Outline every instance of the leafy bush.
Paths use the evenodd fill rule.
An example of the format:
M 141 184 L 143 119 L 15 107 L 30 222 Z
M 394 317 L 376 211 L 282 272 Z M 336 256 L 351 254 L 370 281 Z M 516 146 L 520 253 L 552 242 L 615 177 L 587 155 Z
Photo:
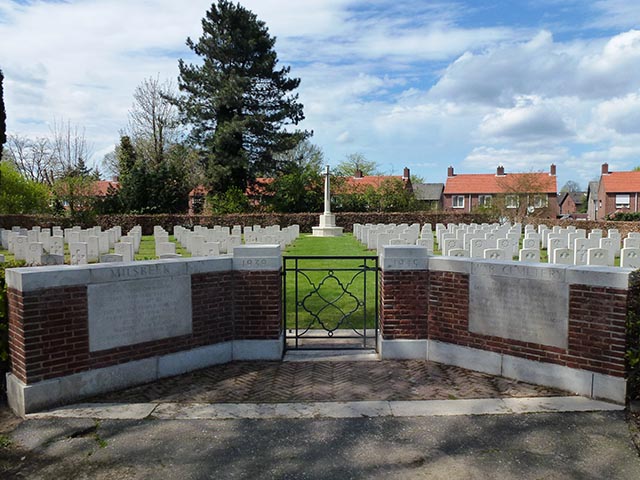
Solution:
M 640 399 L 640 270 L 637 270 L 630 275 L 630 299 L 627 311 L 627 350 L 626 354 L 628 377 L 628 396 L 630 400 Z
M 616 212 L 608 216 L 608 220 L 617 221 L 640 221 L 640 212 Z

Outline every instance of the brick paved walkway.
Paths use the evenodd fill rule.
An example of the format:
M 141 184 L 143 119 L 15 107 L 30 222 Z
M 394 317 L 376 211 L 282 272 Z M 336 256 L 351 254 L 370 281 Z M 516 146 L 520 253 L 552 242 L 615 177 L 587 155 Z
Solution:
M 566 392 L 466 370 L 461 368 L 424 361 L 339 362 L 237 362 L 211 367 L 175 377 L 167 378 L 148 384 L 92 398 L 89 402 L 191 402 L 214 403 L 257 403 L 310 402 L 382 400 L 414 400 L 550 396 L 566 395 Z

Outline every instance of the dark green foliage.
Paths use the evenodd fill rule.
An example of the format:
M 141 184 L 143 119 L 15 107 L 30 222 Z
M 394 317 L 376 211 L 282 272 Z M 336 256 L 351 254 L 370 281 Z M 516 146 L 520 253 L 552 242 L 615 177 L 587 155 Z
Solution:
M 284 213 L 307 212 L 318 212 L 322 210 L 324 196 L 322 171 L 323 153 L 318 146 L 311 144 L 308 140 L 304 140 L 293 149 L 278 156 L 278 160 L 282 165 L 282 169 L 271 184 L 267 187 L 269 202 L 273 210 Z
M 637 270 L 630 275 L 629 284 L 629 300 L 627 310 L 627 350 L 626 354 L 628 378 L 628 390 L 627 395 L 630 400 L 640 399 L 640 270 Z
M 323 202 L 323 179 L 317 171 L 309 170 L 295 164 L 291 164 L 279 175 L 269 187 L 272 194 L 271 203 L 275 211 L 286 213 L 309 212 L 318 212 L 322 210 Z
M 608 216 L 607 220 L 616 221 L 640 221 L 640 212 L 618 212 L 612 214 Z
M 7 140 L 6 133 L 6 114 L 4 102 L 3 91 L 3 83 L 4 77 L 1 69 L 0 71 L 0 162 L 2 159 L 3 147 Z
M 134 213 L 178 213 L 186 211 L 188 204 L 188 194 L 190 189 L 182 160 L 183 149 L 178 145 L 174 145 L 160 162 L 149 162 L 139 157 L 129 137 L 123 136 L 116 152 L 120 168 L 120 188 L 118 192 L 113 191 L 103 201 L 102 210 L 106 213 L 116 213 L 124 211 Z
M 232 186 L 223 192 L 215 194 L 209 200 L 210 209 L 211 213 L 218 214 L 241 213 L 249 212 L 251 210 L 251 206 L 245 193 L 245 191 L 233 186 Z
M 258 176 L 270 176 L 279 170 L 274 155 L 291 149 L 310 134 L 302 131 L 284 131 L 283 126 L 290 124 L 298 124 L 304 117 L 301 104 L 297 102 L 298 96 L 290 93 L 299 86 L 299 78 L 288 78 L 289 67 L 277 68 L 277 56 L 274 50 L 275 39 L 269 35 L 267 27 L 251 12 L 240 5 L 223 0 L 213 4 L 202 21 L 203 33 L 197 42 L 187 39 L 187 44 L 203 61 L 202 65 L 187 64 L 181 59 L 179 63 L 179 86 L 182 96 L 176 101 L 184 122 L 192 127 L 190 137 L 198 149 L 208 186 L 218 193 L 234 187 L 243 191 Z

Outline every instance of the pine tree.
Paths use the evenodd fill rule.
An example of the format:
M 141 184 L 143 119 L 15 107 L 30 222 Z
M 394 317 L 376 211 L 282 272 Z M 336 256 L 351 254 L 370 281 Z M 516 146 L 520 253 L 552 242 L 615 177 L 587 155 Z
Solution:
M 3 95 L 3 83 L 4 77 L 1 69 L 0 71 L 0 163 L 2 160 L 3 147 L 7 140 L 6 133 L 6 115 L 4 102 Z
M 258 175 L 267 175 L 276 171 L 278 166 L 273 154 L 289 150 L 310 134 L 304 130 L 284 131 L 284 125 L 298 124 L 304 117 L 302 104 L 297 102 L 298 95 L 291 93 L 298 87 L 300 79 L 288 77 L 290 67 L 277 68 L 277 55 L 274 49 L 275 39 L 270 36 L 264 22 L 258 20 L 255 14 L 240 5 L 223 0 L 213 4 L 202 21 L 203 34 L 196 43 L 187 38 L 187 44 L 203 61 L 203 65 L 194 65 L 179 61 L 179 85 L 182 95 L 177 102 L 186 124 L 192 125 L 191 138 L 198 147 L 209 184 L 215 191 L 223 192 L 232 186 L 243 190 Z

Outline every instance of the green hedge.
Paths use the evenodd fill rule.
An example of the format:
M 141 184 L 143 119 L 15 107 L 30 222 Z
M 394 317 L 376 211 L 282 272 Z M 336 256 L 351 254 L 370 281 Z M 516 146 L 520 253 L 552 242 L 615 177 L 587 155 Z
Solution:
M 640 221 L 640 212 L 619 212 L 609 216 L 608 219 L 612 221 Z
M 630 275 L 630 288 L 629 300 L 627 312 L 627 350 L 626 355 L 628 379 L 628 388 L 627 395 L 629 400 L 633 400 L 640 399 L 640 270 L 637 270 Z

